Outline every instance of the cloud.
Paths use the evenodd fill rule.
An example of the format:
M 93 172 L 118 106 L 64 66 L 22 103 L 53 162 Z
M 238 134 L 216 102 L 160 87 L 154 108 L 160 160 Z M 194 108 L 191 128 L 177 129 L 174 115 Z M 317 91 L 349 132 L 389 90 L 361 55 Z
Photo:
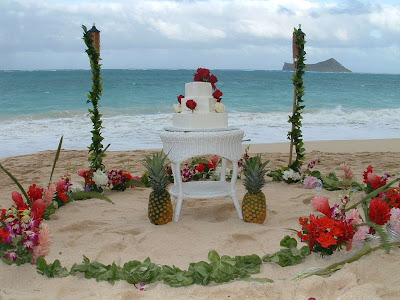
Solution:
M 294 28 L 300 24 L 307 35 L 307 47 L 320 50 L 329 58 L 333 56 L 329 53 L 332 48 L 339 49 L 343 58 L 354 53 L 354 50 L 378 56 L 382 48 L 388 53 L 398 53 L 389 50 L 399 44 L 400 20 L 400 5 L 377 2 L 343 1 L 320 2 L 308 0 L 224 1 L 220 0 L 190 1 L 136 0 L 95 1 L 87 0 L 78 1 L 22 0 L 0 0 L 0 64 L 9 68 L 19 59 L 24 59 L 24 54 L 41 53 L 54 58 L 52 62 L 57 61 L 56 57 L 62 57 L 62 53 L 69 53 L 65 57 L 71 58 L 75 52 L 80 59 L 83 48 L 81 24 L 88 26 L 95 22 L 101 31 L 102 49 L 116 65 L 121 65 L 123 61 L 117 53 L 135 53 L 147 58 L 148 67 L 158 67 L 151 64 L 150 54 L 157 55 L 177 62 L 177 55 L 189 55 L 189 57 L 179 57 L 184 61 L 189 61 L 195 57 L 203 57 L 204 52 L 211 56 L 212 64 L 218 65 L 214 53 L 227 53 L 226 57 L 232 59 L 232 67 L 246 64 L 259 65 L 256 61 L 251 61 L 250 52 L 256 59 L 267 53 L 272 56 L 265 59 L 280 60 L 279 65 L 291 59 L 291 35 Z M 170 64 L 153 57 L 154 62 L 160 63 L 159 68 Z M 278 66 L 278 62 L 268 61 L 267 66 Z M 228 65 L 225 59 L 220 58 L 224 66 Z M 127 67 L 135 67 L 134 60 L 129 60 L 132 65 Z M 315 62 L 314 58 L 309 58 L 310 62 Z M 40 60 L 40 54 L 34 56 Z M 274 49 L 281 49 L 278 54 Z M 342 57 L 335 57 L 340 61 Z

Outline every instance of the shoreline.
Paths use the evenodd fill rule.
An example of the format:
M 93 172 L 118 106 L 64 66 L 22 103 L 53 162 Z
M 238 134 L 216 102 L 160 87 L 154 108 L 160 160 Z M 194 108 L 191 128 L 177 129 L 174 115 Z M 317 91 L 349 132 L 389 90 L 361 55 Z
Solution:
M 315 141 L 306 141 L 304 142 L 306 153 L 314 151 L 334 153 L 346 153 L 369 152 L 400 152 L 400 138 L 395 138 L 391 139 L 373 139 L 351 140 L 337 140 Z M 243 143 L 243 150 L 250 145 L 249 153 L 289 153 L 289 142 L 282 142 L 278 143 Z M 154 148 L 152 149 L 119 150 L 108 150 L 107 153 L 140 152 L 148 151 L 152 152 L 161 150 L 161 148 Z M 0 162 L 12 157 L 23 157 L 47 152 L 53 150 L 49 149 L 47 150 L 39 151 L 34 153 L 11 156 L 0 157 Z M 67 151 L 82 151 L 87 152 L 87 149 L 66 149 L 62 148 L 62 152 Z

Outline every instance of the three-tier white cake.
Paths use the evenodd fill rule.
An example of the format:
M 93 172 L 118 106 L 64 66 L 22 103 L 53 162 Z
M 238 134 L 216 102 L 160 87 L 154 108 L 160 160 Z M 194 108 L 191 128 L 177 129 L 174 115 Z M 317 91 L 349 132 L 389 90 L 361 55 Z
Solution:
M 178 128 L 187 129 L 215 129 L 228 127 L 228 120 L 226 112 L 216 112 L 222 110 L 217 107 L 222 104 L 218 103 L 212 94 L 212 85 L 208 82 L 191 82 L 185 84 L 185 97 L 181 99 L 181 113 L 173 113 L 173 126 Z M 191 109 L 187 107 L 186 102 L 192 99 L 197 104 L 195 109 Z

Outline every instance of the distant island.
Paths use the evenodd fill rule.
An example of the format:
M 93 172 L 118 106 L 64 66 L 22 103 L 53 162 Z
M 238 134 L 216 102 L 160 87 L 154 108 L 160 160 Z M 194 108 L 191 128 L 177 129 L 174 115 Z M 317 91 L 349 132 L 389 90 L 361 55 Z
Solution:
M 352 72 L 352 71 L 346 68 L 333 58 L 328 59 L 328 60 L 316 63 L 317 64 L 306 64 L 306 71 L 323 72 Z M 285 71 L 293 71 L 293 64 L 291 63 L 287 63 L 285 62 L 283 67 L 282 70 Z

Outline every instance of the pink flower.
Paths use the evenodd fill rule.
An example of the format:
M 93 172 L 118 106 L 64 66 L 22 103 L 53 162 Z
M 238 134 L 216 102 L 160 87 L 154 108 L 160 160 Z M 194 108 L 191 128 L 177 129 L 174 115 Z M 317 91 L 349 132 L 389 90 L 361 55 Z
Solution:
M 304 179 L 303 188 L 308 189 L 313 189 L 319 186 L 320 182 L 318 178 L 312 176 L 308 176 Z
M 346 217 L 350 222 L 353 225 L 357 225 L 362 223 L 362 219 L 360 218 L 358 210 L 354 209 L 353 209 L 349 211 Z
M 359 226 L 356 232 L 353 237 L 352 242 L 352 244 L 356 245 L 359 244 L 363 243 L 366 237 L 366 234 L 369 232 L 370 228 L 369 226 Z
M 400 208 L 392 208 L 391 211 L 391 216 L 389 222 L 389 223 L 391 227 L 395 232 L 400 233 Z
M 64 192 L 64 189 L 65 183 L 63 179 L 61 179 L 57 181 L 56 184 L 56 188 L 57 192 Z
M 211 161 L 214 169 L 215 169 L 219 161 L 220 157 L 218 155 L 214 155 L 211 157 Z
M 46 207 L 47 207 L 52 204 L 52 201 L 55 196 L 56 190 L 56 186 L 53 184 L 52 183 L 44 193 L 43 201 Z
M 344 163 L 340 165 L 342 166 L 341 167 L 345 174 L 344 174 L 346 179 L 351 179 L 349 180 L 353 179 L 354 174 L 353 173 L 349 166 L 348 166 Z
M 41 225 L 41 228 L 40 233 L 38 237 L 38 244 L 37 246 L 33 248 L 33 255 L 31 263 L 35 264 L 38 258 L 46 256 L 49 252 L 50 251 L 49 246 L 51 242 L 49 228 L 47 224 L 43 222 Z
M 329 205 L 329 200 L 326 198 L 322 196 L 316 196 L 311 200 L 313 208 L 317 211 L 321 212 L 322 213 L 328 217 L 331 217 L 331 209 Z
M 77 169 L 77 174 L 82 177 L 85 177 L 85 172 L 87 172 L 83 169 L 79 169 L 78 171 Z

